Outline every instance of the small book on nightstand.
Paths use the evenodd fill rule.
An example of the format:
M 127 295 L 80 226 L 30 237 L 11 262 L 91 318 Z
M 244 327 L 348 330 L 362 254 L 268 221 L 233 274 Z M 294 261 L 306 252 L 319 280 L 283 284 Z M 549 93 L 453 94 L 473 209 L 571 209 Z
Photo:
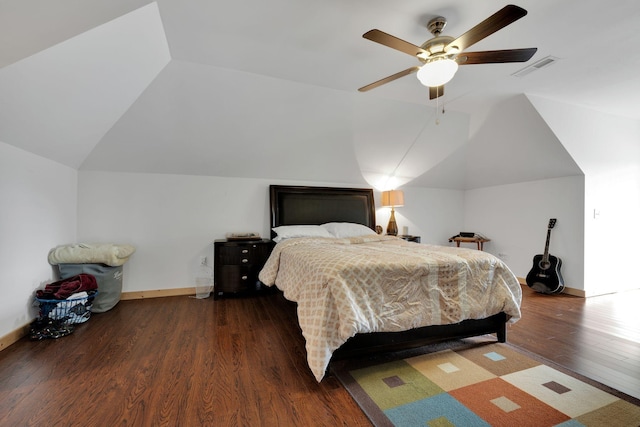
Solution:
M 231 232 L 226 234 L 226 239 L 231 241 L 235 240 L 240 241 L 248 241 L 261 240 L 260 234 L 259 233 L 251 232 Z

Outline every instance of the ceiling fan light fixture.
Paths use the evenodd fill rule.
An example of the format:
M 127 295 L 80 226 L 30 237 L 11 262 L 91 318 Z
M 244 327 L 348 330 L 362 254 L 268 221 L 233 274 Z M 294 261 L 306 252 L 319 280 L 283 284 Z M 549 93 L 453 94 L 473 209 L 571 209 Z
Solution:
M 450 81 L 455 74 L 458 68 L 457 62 L 452 59 L 446 58 L 437 58 L 426 63 L 418 70 L 417 75 L 418 80 L 425 86 L 430 87 L 435 87 L 443 85 Z
M 436 99 L 442 95 L 444 91 L 438 89 L 453 78 L 459 65 L 484 64 L 526 62 L 535 54 L 537 48 L 466 52 L 468 48 L 527 15 L 527 10 L 511 4 L 504 7 L 457 38 L 441 34 L 447 22 L 445 18 L 439 16 L 429 21 L 427 27 L 434 37 L 426 41 L 422 45 L 418 46 L 386 33 L 377 29 L 370 30 L 363 34 L 364 38 L 391 48 L 416 58 L 424 65 L 416 65 L 360 88 L 357 91 L 364 92 L 403 77 L 417 72 L 417 76 L 422 85 L 429 87 L 429 99 Z

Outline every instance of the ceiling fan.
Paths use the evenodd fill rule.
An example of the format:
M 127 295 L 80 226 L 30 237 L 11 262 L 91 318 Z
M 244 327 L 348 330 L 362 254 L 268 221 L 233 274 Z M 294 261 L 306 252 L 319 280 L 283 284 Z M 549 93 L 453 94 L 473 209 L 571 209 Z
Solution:
M 422 84 L 429 87 L 429 99 L 436 99 L 444 94 L 444 84 L 451 80 L 460 65 L 519 62 L 527 62 L 535 53 L 538 48 L 513 49 L 489 51 L 465 52 L 472 45 L 512 23 L 526 15 L 527 11 L 519 6 L 507 5 L 456 39 L 441 34 L 447 22 L 444 17 L 437 17 L 429 21 L 427 28 L 435 36 L 418 46 L 405 41 L 377 29 L 373 29 L 365 33 L 362 37 L 416 57 L 423 65 L 409 68 L 358 89 L 362 93 L 410 74 L 415 73 Z

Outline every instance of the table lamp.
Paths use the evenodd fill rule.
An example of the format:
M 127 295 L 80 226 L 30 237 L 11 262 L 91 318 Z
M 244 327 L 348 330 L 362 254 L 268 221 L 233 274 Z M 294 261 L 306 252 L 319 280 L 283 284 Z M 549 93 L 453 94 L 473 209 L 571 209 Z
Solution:
M 395 218 L 394 207 L 399 207 L 404 205 L 404 195 L 402 190 L 392 190 L 388 191 L 382 191 L 382 207 L 391 207 L 391 213 L 388 225 L 386 230 L 388 235 L 396 236 L 398 233 L 398 229 L 397 224 Z

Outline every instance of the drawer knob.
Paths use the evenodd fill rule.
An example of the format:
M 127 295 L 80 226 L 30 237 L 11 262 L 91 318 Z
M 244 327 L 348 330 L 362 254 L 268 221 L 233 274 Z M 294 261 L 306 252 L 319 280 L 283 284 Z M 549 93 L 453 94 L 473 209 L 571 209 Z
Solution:
M 242 263 L 247 263 L 248 261 L 248 259 L 244 258 L 246 259 L 242 259 Z
M 244 254 L 248 253 L 249 252 L 248 249 L 243 249 L 242 252 Z
M 245 275 L 240 278 L 243 280 L 247 280 L 248 278 L 249 277 Z

